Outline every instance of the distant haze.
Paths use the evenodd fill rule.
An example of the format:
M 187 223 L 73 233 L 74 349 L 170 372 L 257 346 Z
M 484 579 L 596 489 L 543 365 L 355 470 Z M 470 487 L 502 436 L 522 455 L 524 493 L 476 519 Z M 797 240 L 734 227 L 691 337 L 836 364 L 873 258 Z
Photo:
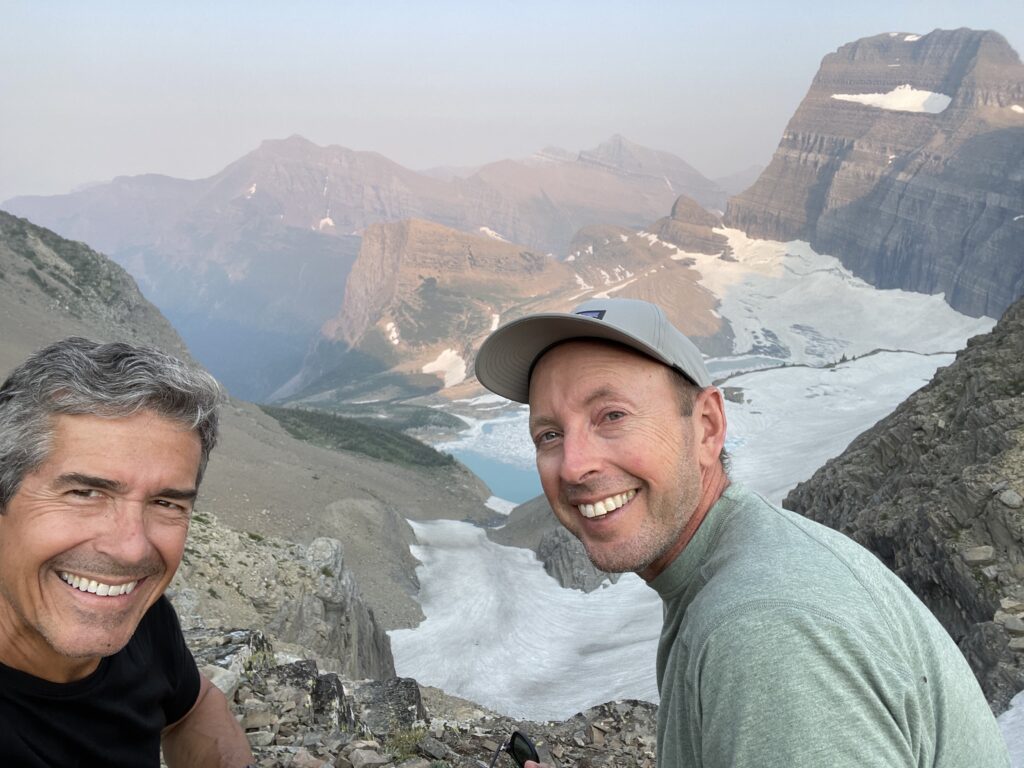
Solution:
M 211 175 L 267 139 L 299 134 L 317 143 L 376 151 L 412 169 L 476 165 L 556 145 L 573 151 L 593 147 L 616 132 L 642 145 L 673 152 L 713 179 L 767 163 L 785 125 L 808 88 L 822 57 L 854 39 L 890 31 L 922 33 L 961 26 L 999 31 L 1019 53 L 1024 49 L 1024 2 L 1007 0 L 832 3 L 534 2 L 503 3 L 298 0 L 292 3 L 137 3 L 4 0 L 0 3 L 0 201 L 16 195 L 61 193 L 85 183 L 150 172 L 192 179 Z

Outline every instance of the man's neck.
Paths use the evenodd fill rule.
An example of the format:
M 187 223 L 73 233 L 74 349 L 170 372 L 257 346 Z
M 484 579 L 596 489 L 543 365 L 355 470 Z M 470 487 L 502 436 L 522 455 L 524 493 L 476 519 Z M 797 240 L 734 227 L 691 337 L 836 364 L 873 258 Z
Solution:
M 702 477 L 702 492 L 694 511 L 685 525 L 678 538 L 671 548 L 648 567 L 637 573 L 647 582 L 652 581 L 682 552 L 692 539 L 712 507 L 720 498 L 731 482 L 720 462 L 716 462 L 712 469 Z

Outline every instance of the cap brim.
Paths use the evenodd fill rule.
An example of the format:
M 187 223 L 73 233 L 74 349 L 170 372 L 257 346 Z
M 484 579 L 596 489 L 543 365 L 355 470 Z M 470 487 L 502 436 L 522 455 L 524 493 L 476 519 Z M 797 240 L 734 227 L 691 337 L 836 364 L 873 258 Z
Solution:
M 602 321 L 575 314 L 563 313 L 547 313 L 533 315 L 513 321 L 493 332 L 485 341 L 477 354 L 475 362 L 475 374 L 480 383 L 493 392 L 516 402 L 528 403 L 530 376 L 534 363 L 546 350 L 559 343 L 575 339 L 596 338 L 619 342 L 671 367 L 672 363 L 651 346 L 630 334 L 615 328 Z

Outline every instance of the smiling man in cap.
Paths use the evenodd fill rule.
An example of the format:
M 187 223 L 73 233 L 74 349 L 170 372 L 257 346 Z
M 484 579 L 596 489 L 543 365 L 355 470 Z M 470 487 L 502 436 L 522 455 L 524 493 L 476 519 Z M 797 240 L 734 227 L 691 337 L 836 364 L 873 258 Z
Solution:
M 874 556 L 843 535 L 778 507 L 730 480 L 722 456 L 726 433 L 725 407 L 698 350 L 653 303 L 627 299 L 593 299 L 566 313 L 542 313 L 518 319 L 496 330 L 482 345 L 476 360 L 477 379 L 495 393 L 530 406 L 529 424 L 543 490 L 558 520 L 582 542 L 591 560 L 601 571 L 636 571 L 664 600 L 664 624 L 656 659 L 659 690 L 658 757 L 661 767 L 822 766 L 1004 767 L 1010 764 L 998 728 L 972 672 L 948 634 L 914 594 Z
M 73 338 L 58 342 L 28 358 L 0 387 L 0 720 L 0 763 L 21 768 L 68 766 L 114 768 L 160 765 L 161 745 L 168 766 L 239 768 L 252 761 L 248 742 L 228 708 L 225 696 L 201 675 L 185 644 L 173 607 L 163 595 L 182 558 L 192 509 L 209 455 L 216 441 L 220 388 L 211 376 L 152 349 Z

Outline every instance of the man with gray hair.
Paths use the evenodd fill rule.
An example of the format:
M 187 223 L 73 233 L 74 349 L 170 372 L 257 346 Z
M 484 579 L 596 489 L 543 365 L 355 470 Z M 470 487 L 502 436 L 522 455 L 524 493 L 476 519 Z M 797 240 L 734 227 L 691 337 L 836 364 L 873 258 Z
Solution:
M 229 709 L 224 695 L 200 674 L 184 642 L 178 620 L 164 592 L 182 559 L 193 503 L 217 434 L 220 387 L 212 377 L 154 349 L 70 338 L 40 350 L 12 372 L 0 389 L 0 721 L 0 753 L 6 766 L 160 766 L 161 746 L 168 766 L 244 766 L 253 759 L 247 741 Z
M 496 330 L 482 345 L 476 360 L 477 379 L 495 393 L 530 406 L 529 423 L 543 490 L 558 520 L 582 542 L 599 570 L 637 572 L 663 599 L 664 621 L 656 662 L 659 689 L 658 762 L 664 768 L 810 768 L 814 766 L 892 768 L 1003 768 L 1010 764 L 996 722 L 966 661 L 936 618 L 876 557 L 842 534 L 775 506 L 731 480 L 721 458 L 727 429 L 724 403 L 696 347 L 651 303 L 626 299 L 592 299 L 568 313 L 545 313 L 520 318 Z

